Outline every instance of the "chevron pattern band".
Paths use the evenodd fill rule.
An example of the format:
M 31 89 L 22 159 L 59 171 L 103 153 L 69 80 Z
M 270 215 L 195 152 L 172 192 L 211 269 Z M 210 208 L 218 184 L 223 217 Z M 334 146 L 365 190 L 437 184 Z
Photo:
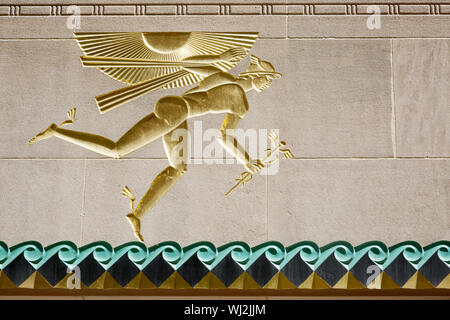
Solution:
M 79 282 L 79 289 L 151 289 L 155 288 L 176 289 L 202 288 L 207 289 L 331 289 L 395 289 L 402 288 L 417 289 L 450 288 L 450 241 L 439 241 L 424 247 L 413 241 L 403 242 L 390 247 L 376 240 L 353 247 L 349 242 L 339 241 L 320 247 L 309 240 L 285 247 L 278 242 L 267 242 L 252 248 L 243 242 L 232 242 L 217 248 L 210 242 L 199 242 L 183 248 L 175 242 L 164 242 L 148 248 L 140 242 L 130 242 L 114 248 L 106 242 L 95 242 L 79 248 L 70 241 L 59 242 L 46 247 L 35 241 L 27 241 L 9 248 L 4 242 L 0 242 L 0 289 L 25 288 L 73 288 L 73 283 Z

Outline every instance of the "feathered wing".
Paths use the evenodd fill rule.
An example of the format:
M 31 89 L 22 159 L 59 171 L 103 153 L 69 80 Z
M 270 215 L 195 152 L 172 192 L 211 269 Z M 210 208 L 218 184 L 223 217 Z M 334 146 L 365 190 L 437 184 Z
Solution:
M 165 52 L 154 50 L 145 43 L 145 32 L 115 32 L 113 33 L 74 33 L 75 37 L 82 51 L 89 56 L 142 59 L 173 62 L 178 62 L 188 57 L 200 55 L 215 55 L 234 47 L 243 47 L 248 54 L 257 38 L 258 33 L 246 32 L 190 32 L 184 44 L 178 48 Z M 114 79 L 129 84 L 136 84 L 153 79 L 168 79 L 166 84 L 161 88 L 173 88 L 187 86 L 202 80 L 201 76 L 187 72 L 180 72 L 183 68 L 179 66 L 149 67 L 98 67 L 99 70 Z M 240 60 L 233 62 L 218 62 L 211 64 L 224 71 L 228 71 L 240 62 Z M 174 81 L 172 77 L 164 77 L 173 74 L 179 75 Z M 169 37 L 172 33 L 166 33 Z

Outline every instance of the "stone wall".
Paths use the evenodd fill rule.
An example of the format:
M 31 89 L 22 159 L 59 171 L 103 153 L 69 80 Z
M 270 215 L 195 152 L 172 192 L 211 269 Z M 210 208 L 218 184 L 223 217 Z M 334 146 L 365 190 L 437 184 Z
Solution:
M 321 245 L 337 240 L 346 240 L 355 245 L 372 240 L 379 240 L 391 245 L 406 240 L 414 240 L 423 245 L 450 237 L 450 1 L 410 0 L 405 4 L 391 0 L 375 0 L 380 10 L 380 29 L 368 29 L 367 20 L 374 17 L 366 9 L 375 2 L 365 0 L 311 1 L 296 0 L 236 1 L 199 0 L 141 1 L 59 0 L 54 6 L 43 0 L 19 1 L 4 0 L 0 5 L 0 117 L 2 125 L 0 139 L 0 240 L 11 246 L 25 240 L 36 240 L 45 245 L 62 240 L 70 240 L 80 246 L 100 239 L 116 245 L 135 239 L 124 216 L 129 210 L 129 203 L 120 193 L 126 184 L 141 198 L 155 175 L 168 165 L 161 140 L 118 160 L 108 159 L 58 139 L 45 140 L 29 147 L 27 141 L 51 123 L 64 121 L 66 111 L 77 105 L 77 120 L 73 128 L 117 139 L 137 121 L 152 111 L 156 101 L 165 95 L 182 93 L 181 89 L 151 93 L 104 115 L 99 114 L 93 97 L 123 86 L 94 69 L 82 68 L 79 58 L 82 54 L 66 24 L 70 14 L 67 6 L 80 4 L 81 32 L 100 31 L 258 31 L 260 36 L 251 52 L 272 63 L 284 76 L 261 94 L 249 93 L 250 112 L 242 123 L 242 128 L 278 128 L 282 139 L 289 143 L 295 159 L 281 161 L 277 175 L 259 176 L 226 199 L 224 194 L 243 170 L 243 166 L 218 164 L 192 164 L 185 175 L 142 221 L 143 234 L 148 245 L 171 239 L 184 245 L 203 240 L 219 245 L 239 239 L 253 245 L 275 239 L 285 245 L 309 239 Z M 219 127 L 224 115 L 216 114 L 203 118 L 203 128 Z M 237 71 L 246 69 L 247 58 Z

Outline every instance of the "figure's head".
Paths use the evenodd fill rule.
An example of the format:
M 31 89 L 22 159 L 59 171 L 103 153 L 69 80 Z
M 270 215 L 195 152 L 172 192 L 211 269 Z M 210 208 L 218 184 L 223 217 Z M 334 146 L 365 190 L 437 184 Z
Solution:
M 260 92 L 270 86 L 272 82 L 273 78 L 280 78 L 281 74 L 275 71 L 275 69 L 271 63 L 267 61 L 264 61 L 254 55 L 250 55 L 251 62 L 249 66 L 245 72 L 239 74 L 238 79 L 243 79 L 250 80 L 253 88 L 258 92 Z

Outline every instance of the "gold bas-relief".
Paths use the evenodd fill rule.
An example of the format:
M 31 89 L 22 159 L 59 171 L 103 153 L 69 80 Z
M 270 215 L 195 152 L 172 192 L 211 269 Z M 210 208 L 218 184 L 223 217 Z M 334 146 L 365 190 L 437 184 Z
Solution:
M 170 165 L 156 176 L 146 193 L 135 207 L 134 203 L 136 199 L 128 187 L 124 188 L 122 194 L 131 200 L 131 212 L 125 215 L 133 229 L 135 235 L 140 241 L 144 241 L 141 233 L 140 220 L 149 210 L 177 181 L 187 169 L 187 142 L 180 138 L 173 140 L 172 133 L 178 129 L 187 129 L 187 119 L 210 113 L 226 113 L 218 138 L 223 147 L 245 166 L 246 170 L 241 176 L 237 185 L 226 194 L 228 195 L 238 186 L 250 180 L 253 174 L 259 173 L 275 151 L 280 151 L 285 158 L 292 158 L 292 153 L 287 149 L 281 149 L 286 143 L 282 141 L 261 160 L 250 159 L 248 153 L 238 142 L 233 133 L 249 110 L 246 94 L 251 91 L 261 92 L 270 86 L 273 79 L 281 76 L 270 63 L 251 54 L 248 69 L 236 77 L 226 72 L 236 65 L 247 55 L 257 38 L 257 33 L 182 32 L 178 33 L 124 32 L 126 33 L 76 33 L 75 37 L 86 56 L 81 57 L 82 64 L 86 67 L 95 67 L 116 80 L 129 84 L 130 86 L 95 97 L 100 111 L 104 113 L 144 94 L 160 88 L 171 88 L 185 86 L 198 82 L 197 86 L 187 91 L 180 96 L 169 95 L 162 98 L 155 104 L 154 111 L 139 121 L 120 138 L 116 141 L 95 134 L 65 129 L 61 126 L 75 122 L 75 107 L 68 112 L 69 119 L 59 125 L 53 124 L 30 140 L 29 145 L 45 139 L 56 137 L 103 155 L 114 158 L 120 158 L 162 137 L 168 160 Z M 276 137 L 271 133 L 270 138 L 275 143 Z
M 274 132 L 276 131 L 272 131 L 268 134 L 273 146 L 273 149 L 271 148 L 266 149 L 266 153 L 264 157 L 259 161 L 264 165 L 269 165 L 279 160 L 278 153 L 281 153 L 285 159 L 290 159 L 295 158 L 290 149 L 286 148 L 281 148 L 286 146 L 286 142 L 282 141 L 278 142 L 278 135 Z M 237 187 L 241 186 L 243 187 L 247 182 L 251 181 L 253 176 L 253 172 L 249 171 L 244 171 L 246 172 L 241 173 L 240 177 L 236 179 L 237 183 L 224 195 L 229 196 Z

